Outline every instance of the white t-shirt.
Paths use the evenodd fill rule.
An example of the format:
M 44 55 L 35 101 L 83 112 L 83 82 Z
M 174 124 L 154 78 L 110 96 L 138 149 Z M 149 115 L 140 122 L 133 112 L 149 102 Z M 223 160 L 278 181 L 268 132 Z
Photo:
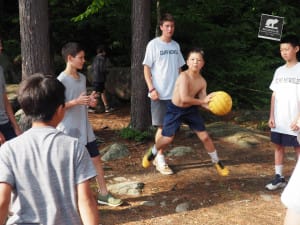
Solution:
M 282 194 L 281 199 L 284 205 L 288 208 L 298 213 L 300 213 L 300 178 L 300 164 L 299 159 L 298 161 L 290 179 L 287 185 Z
M 271 131 L 290 135 L 297 136 L 297 132 L 291 130 L 290 126 L 294 120 L 298 117 L 300 110 L 300 63 L 298 63 L 292 67 L 288 67 L 284 65 L 278 68 L 275 72 L 273 79 L 271 83 L 270 88 L 275 94 L 274 110 L 275 122 L 276 127 L 271 129 Z
M 172 94 L 175 82 L 179 74 L 179 70 L 185 63 L 184 59 L 180 50 L 180 46 L 176 41 L 172 40 L 169 42 L 164 42 L 158 37 L 150 41 L 147 46 L 144 60 L 143 61 L 143 65 L 148 65 L 151 69 L 152 79 L 153 85 L 159 93 L 161 100 L 168 100 L 172 98 Z

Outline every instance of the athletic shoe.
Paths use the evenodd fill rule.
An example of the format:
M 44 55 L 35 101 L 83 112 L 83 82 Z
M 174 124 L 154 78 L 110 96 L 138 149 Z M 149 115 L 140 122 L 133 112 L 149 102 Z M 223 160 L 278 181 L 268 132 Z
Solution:
M 96 109 L 89 107 L 88 110 L 89 113 L 95 113 L 96 111 Z
M 276 174 L 273 180 L 265 186 L 266 189 L 270 191 L 276 190 L 280 188 L 284 188 L 286 186 L 286 182 L 283 176 L 281 176 L 278 174 Z
M 150 147 L 144 155 L 142 161 L 142 165 L 144 168 L 148 168 L 150 165 L 152 160 L 153 161 L 155 157 L 155 156 L 152 152 L 152 147 Z
M 220 176 L 227 176 L 229 175 L 229 171 L 228 168 L 223 165 L 222 161 L 218 161 L 218 162 L 214 164 L 216 165 L 214 165 L 217 171 Z
M 99 204 L 112 206 L 114 207 L 119 206 L 123 204 L 123 201 L 120 199 L 116 198 L 109 193 L 106 195 L 101 195 L 99 192 L 98 196 L 97 201 Z
M 157 158 L 156 157 L 153 161 L 153 165 L 157 168 L 155 169 L 161 173 L 161 174 L 166 175 L 170 175 L 174 174 L 173 170 L 165 163 L 164 165 L 160 166 L 159 166 L 157 162 Z
M 115 108 L 110 107 L 105 107 L 105 113 L 109 113 L 115 110 L 113 109 Z

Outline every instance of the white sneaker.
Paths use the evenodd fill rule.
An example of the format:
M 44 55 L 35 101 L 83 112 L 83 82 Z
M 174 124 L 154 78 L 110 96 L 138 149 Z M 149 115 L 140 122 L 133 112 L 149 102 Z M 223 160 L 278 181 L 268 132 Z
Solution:
M 161 173 L 161 174 L 166 175 L 170 175 L 174 174 L 173 170 L 166 164 L 162 165 L 158 165 L 157 160 L 156 162 L 156 157 L 154 161 L 153 160 L 153 165 L 157 168 L 155 169 Z

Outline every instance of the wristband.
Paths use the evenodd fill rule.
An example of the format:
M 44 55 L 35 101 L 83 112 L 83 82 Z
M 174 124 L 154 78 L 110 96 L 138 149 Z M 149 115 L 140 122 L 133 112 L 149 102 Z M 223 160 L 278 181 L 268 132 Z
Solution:
M 151 90 L 150 89 L 148 93 L 150 93 L 154 91 L 155 90 L 157 89 L 153 88 Z

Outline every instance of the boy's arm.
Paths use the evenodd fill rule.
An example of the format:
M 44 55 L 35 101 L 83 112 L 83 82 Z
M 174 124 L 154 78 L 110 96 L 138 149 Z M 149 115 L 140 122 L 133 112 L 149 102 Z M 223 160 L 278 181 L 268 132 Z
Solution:
M 275 96 L 275 92 L 273 92 L 271 97 L 270 112 L 268 124 L 270 128 L 275 128 L 276 124 L 275 124 L 274 109 Z
M 18 124 L 14 115 L 14 113 L 11 105 L 9 101 L 6 93 L 4 93 L 3 96 L 3 98 L 5 106 L 5 110 L 10 121 L 13 127 L 16 134 L 16 135 L 20 135 L 22 132 Z
M 150 96 L 152 100 L 157 100 L 159 99 L 159 95 L 157 91 L 153 85 L 152 80 L 152 76 L 150 67 L 146 65 L 144 65 L 144 77 L 148 88 L 149 96 Z
M 182 103 L 186 105 L 195 105 L 200 106 L 204 104 L 208 103 L 209 99 L 206 95 L 206 84 L 205 80 L 203 80 L 201 85 L 202 85 L 201 89 L 197 95 L 198 98 L 195 97 L 197 96 L 191 96 L 190 93 L 189 86 L 195 84 L 190 84 L 189 80 L 188 80 L 184 74 L 183 74 L 178 77 L 179 92 L 180 98 Z
M 86 92 L 81 93 L 76 99 L 74 99 L 69 101 L 65 103 L 66 110 L 67 109 L 68 109 L 78 105 L 87 105 L 87 107 L 90 103 L 90 96 L 86 95 Z
M 84 182 L 77 185 L 78 201 L 78 207 L 81 218 L 84 225 L 98 225 L 100 221 L 99 220 L 99 215 L 98 213 L 96 201 L 91 190 L 89 181 L 88 180 Z
M 4 224 L 7 218 L 9 210 L 9 206 L 10 202 L 12 189 L 10 185 L 2 182 L 1 184 L 0 182 L 0 224 Z

